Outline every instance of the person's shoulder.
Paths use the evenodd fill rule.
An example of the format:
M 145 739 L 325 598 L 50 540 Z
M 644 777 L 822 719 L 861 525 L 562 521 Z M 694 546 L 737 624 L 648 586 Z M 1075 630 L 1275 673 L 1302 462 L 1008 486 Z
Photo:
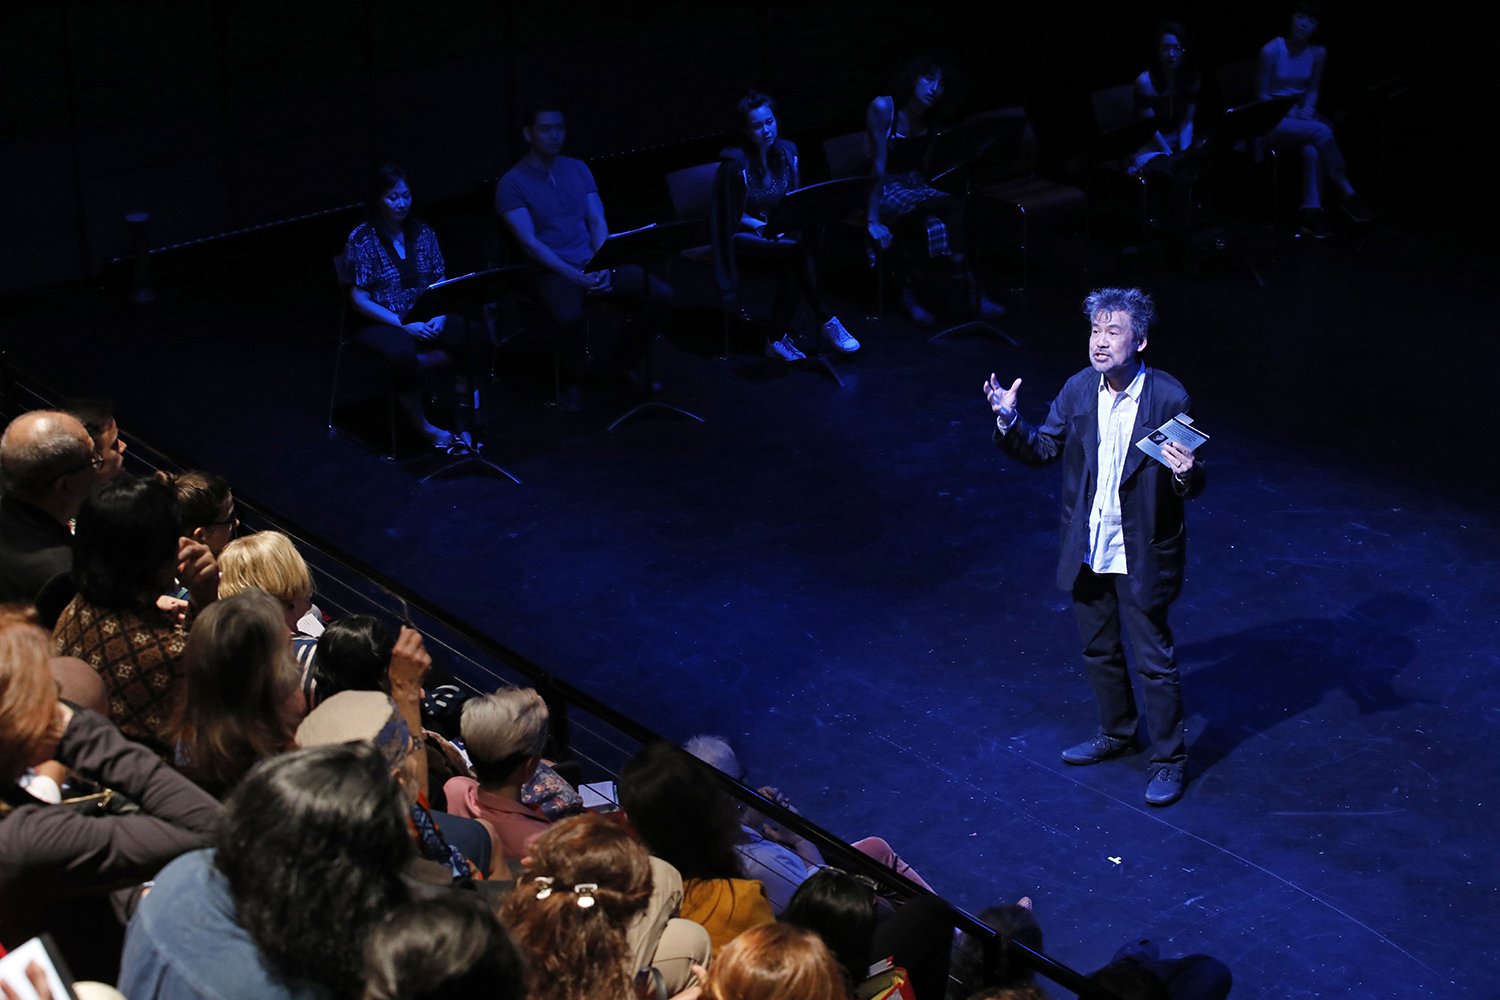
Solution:
M 154 888 L 169 889 L 194 886 L 223 879 L 223 875 L 214 864 L 215 852 L 212 848 L 204 848 L 185 853 L 167 863 L 156 876 Z
M 497 190 L 502 191 L 518 189 L 530 176 L 529 166 L 525 158 L 519 160 L 501 175 L 497 185 Z
M 1189 394 L 1181 382 L 1174 376 L 1164 370 L 1148 367 L 1148 379 L 1152 381 L 1156 390 L 1178 397 L 1187 397 Z
M 496 189 L 496 203 L 497 211 L 504 213 L 520 208 L 528 208 L 529 200 L 527 193 L 534 180 L 524 159 L 515 164 L 500 177 Z
M 376 239 L 376 234 L 373 226 L 368 220 L 358 224 L 349 234 L 347 241 L 348 245 L 358 246 Z
M 1151 71 L 1148 69 L 1143 71 L 1135 78 L 1134 85 L 1137 92 L 1149 96 L 1156 96 L 1156 90 L 1152 80 Z
M 795 158 L 798 154 L 798 149 L 795 143 L 789 140 L 778 138 L 776 141 L 777 146 L 780 147 L 787 156 Z
M 1260 52 L 1262 56 L 1276 57 L 1287 50 L 1284 37 L 1278 36 L 1273 38 L 1262 46 Z
M 869 104 L 867 110 L 867 116 L 878 121 L 888 121 L 893 120 L 895 112 L 895 104 L 892 95 L 874 97 Z

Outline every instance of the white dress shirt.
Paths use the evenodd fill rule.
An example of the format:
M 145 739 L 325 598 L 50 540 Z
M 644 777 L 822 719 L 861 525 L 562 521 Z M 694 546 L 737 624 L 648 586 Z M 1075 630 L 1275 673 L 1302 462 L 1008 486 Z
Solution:
M 1126 574 L 1127 568 L 1123 537 L 1119 491 L 1124 462 L 1132 443 L 1131 439 L 1147 369 L 1142 364 L 1128 386 L 1119 393 L 1111 392 L 1102 373 L 1099 380 L 1098 401 L 1098 424 L 1100 437 L 1097 457 L 1098 479 L 1089 521 L 1090 548 L 1087 565 L 1097 574 Z

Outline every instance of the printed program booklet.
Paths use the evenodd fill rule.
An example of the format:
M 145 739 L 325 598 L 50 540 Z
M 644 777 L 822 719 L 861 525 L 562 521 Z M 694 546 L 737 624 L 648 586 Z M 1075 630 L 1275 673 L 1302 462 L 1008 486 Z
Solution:
M 1162 445 L 1169 441 L 1174 441 L 1187 450 L 1194 451 L 1210 438 L 1195 426 L 1191 417 L 1184 413 L 1180 413 L 1138 441 L 1136 446 L 1162 464 L 1170 468 L 1170 464 L 1162 455 Z

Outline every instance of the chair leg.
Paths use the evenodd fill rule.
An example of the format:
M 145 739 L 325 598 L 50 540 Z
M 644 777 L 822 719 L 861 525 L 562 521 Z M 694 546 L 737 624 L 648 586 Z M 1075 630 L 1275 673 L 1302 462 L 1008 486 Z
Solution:
M 330 430 L 336 429 L 334 420 L 338 396 L 339 377 L 341 369 L 344 346 L 341 339 L 336 353 L 333 377 L 333 383 L 329 403 L 327 425 Z
M 1021 289 L 1023 296 L 1029 288 L 1029 256 L 1028 233 L 1028 217 L 1024 205 L 1017 204 L 1017 207 L 1021 217 L 1021 243 L 1020 248 L 1022 260 L 1022 282 Z
M 390 391 L 387 395 L 388 425 L 389 435 L 389 448 L 386 457 L 394 461 L 397 455 L 397 428 L 396 397 L 394 391 Z

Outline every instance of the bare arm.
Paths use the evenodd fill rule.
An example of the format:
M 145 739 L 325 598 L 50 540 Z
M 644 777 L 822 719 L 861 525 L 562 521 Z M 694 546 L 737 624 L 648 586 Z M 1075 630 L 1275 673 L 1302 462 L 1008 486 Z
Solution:
M 417 762 L 418 786 L 425 793 L 428 787 L 428 770 L 426 753 L 422 743 L 423 731 L 420 714 L 422 685 L 432 665 L 432 661 L 424 646 L 421 634 L 414 629 L 403 625 L 393 646 L 388 671 L 391 688 L 391 697 L 398 707 L 416 744 L 413 750 Z
M 586 224 L 589 232 L 591 251 L 596 253 L 608 238 L 609 232 L 602 201 L 597 192 L 591 192 L 586 196 L 585 209 Z
M 866 137 L 871 159 L 871 172 L 872 182 L 867 204 L 867 226 L 870 237 L 882 246 L 889 246 L 891 235 L 889 229 L 879 221 L 879 207 L 884 184 L 888 150 L 888 138 L 895 112 L 893 98 L 879 97 L 872 101 L 867 110 L 867 128 Z
M 1154 108 L 1150 102 L 1156 95 L 1150 84 L 1149 72 L 1144 72 L 1137 78 L 1134 89 L 1134 98 L 1138 118 L 1153 119 L 1157 117 Z M 1172 151 L 1170 144 L 1160 130 L 1154 133 L 1153 138 L 1158 148 L 1169 155 Z
M 520 207 L 504 213 L 502 217 L 512 233 L 530 257 L 541 266 L 576 284 L 587 287 L 594 283 L 584 272 L 562 260 L 556 253 L 536 236 L 533 220 L 527 207 Z
M 1275 60 L 1275 56 L 1272 50 L 1273 43 L 1268 43 L 1260 52 L 1256 69 L 1255 86 L 1255 99 L 1262 101 L 1270 98 L 1270 80 Z
M 1301 106 L 1308 117 L 1315 115 L 1317 102 L 1320 94 L 1321 80 L 1326 59 L 1326 48 L 1322 46 L 1315 46 L 1313 50 L 1313 67 L 1307 90 L 1302 97 Z
M 441 330 L 443 317 L 438 317 L 426 323 L 413 322 L 404 324 L 394 312 L 374 301 L 367 290 L 358 286 L 352 286 L 350 292 L 351 303 L 357 313 L 374 322 L 383 323 L 402 328 L 419 339 L 428 340 Z

